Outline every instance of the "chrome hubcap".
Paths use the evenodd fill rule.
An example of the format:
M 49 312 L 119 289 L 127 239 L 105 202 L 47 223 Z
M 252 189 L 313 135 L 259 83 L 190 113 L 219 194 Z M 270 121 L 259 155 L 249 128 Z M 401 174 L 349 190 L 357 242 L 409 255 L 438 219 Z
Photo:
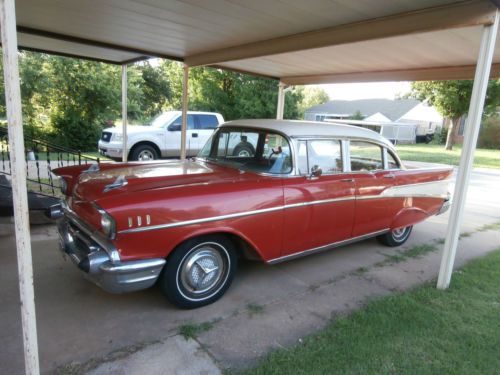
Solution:
M 250 152 L 247 150 L 241 150 L 240 152 L 239 150 L 238 156 L 241 157 L 248 157 L 250 156 Z
M 401 228 L 398 228 L 392 231 L 392 235 L 394 239 L 394 240 L 399 241 L 403 239 L 405 237 L 407 228 L 405 227 Z
M 145 151 L 140 152 L 138 156 L 138 160 L 142 161 L 153 160 L 154 160 L 154 156 L 152 152 L 148 150 L 143 150 Z
M 185 259 L 183 263 L 180 277 L 182 285 L 188 292 L 195 294 L 201 294 L 210 290 L 219 284 L 225 272 L 225 264 L 219 251 L 213 245 L 205 244 L 196 249 Z

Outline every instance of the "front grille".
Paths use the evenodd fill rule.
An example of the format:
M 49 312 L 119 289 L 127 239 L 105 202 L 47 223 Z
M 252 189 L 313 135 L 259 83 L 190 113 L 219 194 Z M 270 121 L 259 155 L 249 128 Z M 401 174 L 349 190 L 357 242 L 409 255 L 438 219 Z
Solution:
M 113 133 L 109 132 L 103 131 L 101 136 L 101 140 L 105 142 L 109 142 L 111 140 L 112 134 Z
M 99 250 L 99 246 L 93 240 L 80 230 L 77 226 L 70 222 L 68 224 L 68 233 L 72 236 L 74 243 L 74 250 L 78 252 L 77 254 L 80 258 L 84 258 L 89 254 L 95 251 Z

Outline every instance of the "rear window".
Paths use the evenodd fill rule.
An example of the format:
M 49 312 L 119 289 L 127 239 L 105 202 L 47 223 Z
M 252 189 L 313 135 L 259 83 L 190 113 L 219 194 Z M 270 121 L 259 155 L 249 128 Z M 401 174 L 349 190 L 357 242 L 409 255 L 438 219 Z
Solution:
M 369 142 L 355 141 L 350 141 L 350 148 L 351 170 L 354 171 L 365 171 L 378 170 L 383 169 L 382 152 L 382 148 L 375 144 Z
M 198 119 L 198 128 L 203 130 L 204 129 L 215 129 L 218 125 L 219 123 L 217 117 L 214 115 L 197 115 Z

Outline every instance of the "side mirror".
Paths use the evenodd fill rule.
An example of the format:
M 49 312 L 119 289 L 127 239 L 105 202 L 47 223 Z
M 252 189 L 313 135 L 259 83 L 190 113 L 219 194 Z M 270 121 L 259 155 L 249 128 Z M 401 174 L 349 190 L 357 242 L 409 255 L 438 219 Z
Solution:
M 181 129 L 181 124 L 170 124 L 167 129 L 169 130 L 167 131 L 180 131 Z
M 322 169 L 318 165 L 314 165 L 311 169 L 311 172 L 309 176 L 309 179 L 315 179 L 321 176 L 322 174 Z

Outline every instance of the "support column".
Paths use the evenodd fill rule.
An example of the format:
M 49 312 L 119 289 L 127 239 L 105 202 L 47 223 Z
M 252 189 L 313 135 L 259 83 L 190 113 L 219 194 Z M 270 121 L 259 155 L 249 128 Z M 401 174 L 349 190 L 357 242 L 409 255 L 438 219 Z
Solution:
M 280 82 L 278 88 L 278 93 L 277 112 L 276 119 L 281 120 L 283 119 L 284 110 L 285 98 L 285 89 L 286 85 L 284 83 Z
M 458 172 L 448 225 L 437 284 L 437 288 L 442 289 L 448 288 L 450 283 L 459 237 L 460 230 L 470 176 L 473 164 L 474 155 L 480 126 L 491 67 L 499 21 L 499 12 L 497 9 L 494 24 L 483 26 L 483 31 L 475 75 L 468 117 L 465 129 L 464 139 Z
M 186 157 L 186 151 L 187 119 L 188 97 L 188 90 L 189 70 L 189 66 L 185 65 L 183 67 L 184 74 L 183 77 L 183 84 L 182 107 L 182 115 L 181 138 L 181 148 L 180 159 L 185 161 Z
M 25 374 L 39 374 L 39 363 L 33 280 L 33 272 L 26 181 L 26 167 L 22 118 L 22 113 L 19 76 L 15 6 L 14 0 L 0 0 L 0 24 L 3 53 L 3 63 L 9 140 L 11 167 L 13 201 L 19 284 L 25 365 Z
M 122 92 L 122 150 L 122 161 L 127 162 L 128 155 L 127 140 L 127 124 L 128 126 L 127 103 L 128 84 L 127 75 L 127 64 L 122 64 L 122 76 L 121 74 L 122 81 L 122 86 L 121 84 Z

